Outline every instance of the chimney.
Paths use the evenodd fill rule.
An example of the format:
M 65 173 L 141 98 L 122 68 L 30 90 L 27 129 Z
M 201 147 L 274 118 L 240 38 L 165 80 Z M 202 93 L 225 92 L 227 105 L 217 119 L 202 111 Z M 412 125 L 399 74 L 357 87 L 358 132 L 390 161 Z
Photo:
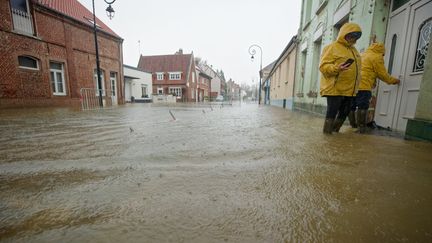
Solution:
M 183 50 L 181 47 L 176 53 L 176 55 L 183 55 Z

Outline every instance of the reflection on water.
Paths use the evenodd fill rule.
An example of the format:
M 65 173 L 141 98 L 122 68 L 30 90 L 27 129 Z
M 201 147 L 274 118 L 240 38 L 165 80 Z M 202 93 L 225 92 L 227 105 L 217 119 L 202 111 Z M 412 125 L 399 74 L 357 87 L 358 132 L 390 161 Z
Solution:
M 137 104 L 108 110 L 84 112 L 61 109 L 0 110 L 0 241 L 44 242 L 48 241 L 101 242 L 109 241 L 156 242 L 218 242 L 223 241 L 246 242 L 345 242 L 349 240 L 382 242 L 387 241 L 432 242 L 432 145 L 387 137 L 357 135 L 347 127 L 342 133 L 329 136 L 321 135 L 322 118 L 286 111 L 281 109 L 254 105 L 212 106 L 180 105 L 171 107 Z M 169 109 L 178 120 L 173 121 Z

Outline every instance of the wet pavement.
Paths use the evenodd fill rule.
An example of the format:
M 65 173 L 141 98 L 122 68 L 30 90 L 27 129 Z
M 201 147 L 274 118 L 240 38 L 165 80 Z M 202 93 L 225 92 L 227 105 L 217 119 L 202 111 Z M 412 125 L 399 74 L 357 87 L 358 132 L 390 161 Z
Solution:
M 405 140 L 395 137 L 356 134 L 345 125 L 341 133 L 328 136 L 321 134 L 322 118 L 266 106 L 248 105 L 179 105 L 170 107 L 147 104 L 136 104 L 100 111 L 76 111 L 65 109 L 0 110 L 0 241 L 7 242 L 290 242 L 432 242 L 432 144 Z M 170 109 L 177 120 L 171 119 Z

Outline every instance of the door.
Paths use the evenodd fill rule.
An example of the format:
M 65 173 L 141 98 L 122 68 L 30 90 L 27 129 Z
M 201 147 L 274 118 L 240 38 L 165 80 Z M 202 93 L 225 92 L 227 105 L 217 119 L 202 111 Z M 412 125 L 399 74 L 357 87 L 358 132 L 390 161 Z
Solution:
M 113 72 L 111 72 L 110 76 L 111 92 L 112 105 L 116 105 L 118 104 L 117 99 L 117 79 L 116 81 L 117 74 Z
M 414 118 L 419 91 L 423 72 L 421 68 L 424 62 L 425 55 L 421 56 L 417 50 L 419 48 L 423 48 L 421 51 L 422 54 L 427 48 L 430 38 L 425 36 L 430 33 L 430 20 L 432 16 L 432 0 L 427 0 L 419 1 L 410 1 L 392 12 L 389 21 L 386 39 L 386 62 L 390 75 L 397 77 L 401 80 L 401 85 L 388 85 L 383 82 L 379 83 L 377 107 L 377 111 L 375 115 L 375 119 L 378 125 L 391 128 L 398 131 L 405 131 L 408 119 Z

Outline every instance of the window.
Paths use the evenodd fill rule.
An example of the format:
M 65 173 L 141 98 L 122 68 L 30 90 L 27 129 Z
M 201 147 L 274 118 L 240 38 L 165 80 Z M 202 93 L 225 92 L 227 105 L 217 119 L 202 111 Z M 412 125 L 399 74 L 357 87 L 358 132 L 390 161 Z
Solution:
M 316 91 L 317 91 L 319 84 L 320 75 L 319 74 L 319 68 L 320 58 L 322 46 L 322 39 L 320 39 L 315 42 L 314 43 L 313 59 L 312 78 L 312 82 L 314 82 L 313 87 L 312 85 L 311 90 Z
M 169 93 L 174 95 L 178 97 L 181 97 L 182 95 L 182 89 L 179 87 L 170 87 L 169 89 Z
M 164 73 L 156 73 L 157 77 L 157 80 L 164 80 Z
M 19 67 L 22 68 L 34 70 L 39 70 L 38 60 L 35 58 L 27 56 L 18 56 L 18 59 Z
M 394 60 L 395 53 L 397 41 L 397 36 L 395 33 L 392 38 L 390 53 L 388 66 L 388 70 L 389 74 L 392 74 L 392 72 Z
M 401 7 L 406 3 L 410 1 L 408 0 L 394 0 L 393 3 L 392 11 L 394 11 Z
M 175 72 L 173 73 L 169 73 L 169 79 L 172 80 L 180 80 L 181 78 L 181 73 L 179 72 Z
M 163 93 L 163 88 L 159 87 L 158 86 L 157 91 L 158 95 L 162 95 Z
M 418 36 L 416 55 L 415 56 L 413 72 L 420 72 L 424 70 L 425 60 L 427 55 L 429 43 L 430 43 L 430 38 L 432 30 L 432 18 L 430 18 L 421 25 Z
M 141 90 L 142 94 L 141 96 L 142 98 L 146 98 L 148 97 L 147 92 L 147 85 L 145 84 L 141 84 Z
M 301 52 L 301 74 L 300 72 L 301 79 L 301 83 L 299 88 L 299 92 L 302 93 L 303 93 L 304 89 L 304 82 L 305 78 L 306 64 L 307 53 L 307 49 L 306 49 Z
M 196 93 L 195 89 L 190 89 L 191 93 L 191 98 L 194 99 L 195 99 L 195 91 Z
M 307 23 L 311 20 L 311 14 L 312 4 L 312 0 L 304 0 L 304 11 L 303 9 L 304 13 L 304 17 L 303 28 L 305 27 Z
M 99 89 L 103 90 L 102 91 L 102 96 L 105 96 L 105 92 L 104 77 L 104 71 L 102 70 L 100 70 L 100 77 L 102 86 L 100 89 L 98 82 L 97 75 L 97 71 L 95 68 L 94 73 L 94 81 L 96 89 L 96 96 L 99 96 Z
M 29 10 L 28 0 L 11 0 L 11 9 L 14 28 L 14 30 L 18 31 L 22 33 L 33 35 L 34 34 L 33 29 L 33 25 L 32 18 L 31 14 Z
M 116 96 L 116 87 L 117 89 L 116 83 L 117 77 L 117 73 L 113 72 L 112 73 L 111 71 L 110 76 L 111 92 L 112 96 Z
M 333 40 L 336 40 L 338 37 L 340 30 L 340 29 L 344 24 L 349 22 L 349 19 L 347 15 L 346 17 L 345 17 L 340 21 L 336 24 L 334 25 L 333 32 Z
M 64 66 L 62 63 L 54 62 L 50 62 L 50 74 L 52 89 L 54 95 L 66 95 L 65 85 L 64 70 Z
M 11 0 L 11 8 L 25 12 L 28 12 L 28 9 L 27 0 Z

